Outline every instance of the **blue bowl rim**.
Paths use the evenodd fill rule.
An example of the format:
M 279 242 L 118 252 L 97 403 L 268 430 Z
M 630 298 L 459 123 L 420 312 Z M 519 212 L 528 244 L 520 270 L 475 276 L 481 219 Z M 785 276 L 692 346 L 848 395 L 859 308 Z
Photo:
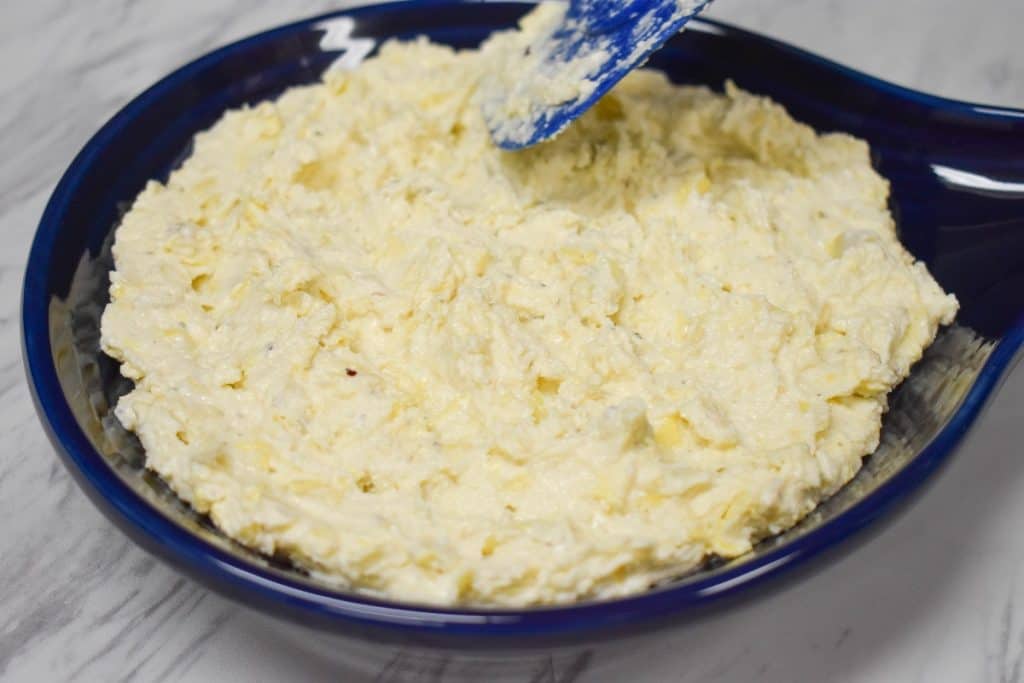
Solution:
M 82 432 L 64 396 L 51 355 L 48 314 L 47 268 L 69 203 L 99 153 L 117 139 L 119 132 L 148 106 L 210 64 L 233 53 L 339 16 L 372 16 L 412 5 L 451 4 L 451 0 L 405 0 L 330 12 L 261 32 L 219 48 L 177 69 L 125 105 L 84 146 L 63 175 L 46 206 L 30 250 L 24 278 L 22 305 L 22 348 L 27 377 L 40 418 L 67 467 L 108 516 L 151 551 L 202 582 L 269 613 L 350 631 L 364 627 L 410 632 L 439 632 L 456 636 L 506 637 L 589 633 L 635 621 L 680 614 L 756 586 L 840 543 L 907 498 L 947 459 L 1011 368 L 1024 340 L 1024 317 L 1018 320 L 999 341 L 959 408 L 938 435 L 901 471 L 837 517 L 789 543 L 702 580 L 617 599 L 560 606 L 521 609 L 451 608 L 401 603 L 312 586 L 271 573 L 194 536 L 133 491 L 104 460 Z M 1024 118 L 1024 110 L 978 104 L 938 97 L 892 84 L 784 43 L 713 19 L 697 18 L 692 28 L 754 41 L 826 67 L 873 88 L 934 108 L 978 116 L 1014 120 Z

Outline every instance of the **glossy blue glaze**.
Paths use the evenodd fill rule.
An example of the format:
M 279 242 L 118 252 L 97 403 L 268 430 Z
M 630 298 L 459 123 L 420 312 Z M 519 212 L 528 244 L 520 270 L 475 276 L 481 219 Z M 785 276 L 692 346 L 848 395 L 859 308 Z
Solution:
M 597 56 L 597 63 L 588 72 L 586 80 L 593 84 L 593 88 L 572 99 L 552 104 L 541 99 L 530 98 L 533 106 L 524 115 L 508 118 L 505 114 L 505 97 L 518 98 L 522 93 L 500 93 L 494 106 L 484 107 L 485 115 L 495 143 L 504 149 L 521 149 L 552 138 L 584 113 L 633 69 L 644 63 L 650 54 L 683 29 L 687 22 L 707 6 L 711 0 L 629 0 L 614 2 L 603 0 L 571 0 L 564 19 L 550 37 L 530 49 L 543 56 L 541 60 L 525 59 L 517 70 L 514 65 L 507 67 L 517 73 L 517 81 L 536 81 L 540 77 L 558 82 L 580 80 L 574 63 Z
M 714 22 L 698 20 L 650 60 L 677 81 L 721 86 L 725 78 L 784 103 L 795 116 L 822 130 L 845 130 L 870 141 L 876 165 L 892 182 L 892 203 L 905 243 L 962 302 L 961 320 L 992 341 L 984 344 L 968 333 L 944 336 L 909 381 L 895 394 L 882 445 L 856 480 L 796 530 L 760 544 L 753 553 L 727 564 L 718 564 L 636 597 L 564 607 L 526 610 L 440 609 L 387 602 L 323 588 L 289 568 L 221 540 L 208 523 L 188 511 L 142 470 L 127 435 L 111 442 L 100 427 L 110 405 L 124 389 L 114 363 L 95 354 L 97 315 L 103 304 L 109 255 L 103 247 L 123 208 L 150 178 L 163 178 L 187 153 L 192 134 L 212 124 L 225 109 L 271 97 L 290 85 L 312 82 L 339 54 L 328 49 L 344 43 L 346 23 L 323 24 L 343 15 L 354 18 L 355 36 L 374 40 L 423 34 L 461 48 L 475 45 L 494 29 L 512 26 L 527 7 L 517 3 L 473 4 L 422 2 L 370 7 L 293 24 L 225 47 L 175 72 L 130 103 L 97 133 L 72 163 L 46 207 L 29 258 L 23 292 L 23 343 L 27 373 L 41 419 L 65 465 L 96 504 L 133 539 L 197 580 L 257 610 L 356 638 L 458 648 L 550 647 L 617 637 L 694 615 L 719 598 L 749 593 L 753 587 L 832 548 L 906 499 L 947 458 L 1010 367 L 1024 336 L 1024 112 L 943 100 L 878 81 L 768 39 Z M 69 299 L 82 301 L 68 312 L 61 307 L 84 255 L 81 272 L 97 279 Z

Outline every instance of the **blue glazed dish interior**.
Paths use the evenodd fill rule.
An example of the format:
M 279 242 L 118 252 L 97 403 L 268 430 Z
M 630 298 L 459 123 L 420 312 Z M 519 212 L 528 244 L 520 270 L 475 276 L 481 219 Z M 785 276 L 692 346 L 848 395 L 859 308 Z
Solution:
M 693 612 L 716 598 L 740 592 L 835 545 L 891 509 L 916 489 L 948 456 L 1014 360 L 1024 336 L 1024 112 L 942 100 L 886 84 L 773 41 L 711 21 L 698 19 L 651 58 L 650 66 L 665 71 L 674 81 L 721 87 L 726 79 L 783 103 L 795 117 L 821 130 L 842 130 L 870 141 L 877 169 L 892 182 L 891 204 L 905 244 L 963 304 L 958 324 L 945 330 L 909 378 L 892 396 L 880 446 L 853 481 L 792 530 L 760 543 L 753 552 L 729 562 L 710 560 L 703 569 L 629 599 L 525 610 L 445 609 L 383 601 L 320 586 L 279 558 L 265 557 L 234 544 L 178 500 L 158 478 L 144 469 L 144 455 L 136 439 L 117 424 L 110 409 L 131 386 L 120 377 L 116 363 L 99 352 L 99 316 L 107 300 L 110 238 L 122 212 L 149 179 L 162 179 L 189 154 L 191 136 L 213 124 L 225 110 L 273 97 L 292 85 L 314 82 L 345 50 L 344 30 L 353 27 L 349 50 L 420 35 L 461 48 L 473 47 L 494 30 L 512 26 L 529 7 L 519 3 L 420 2 L 375 6 L 300 22 L 230 45 L 175 72 L 128 105 L 89 142 L 61 180 L 44 214 L 28 262 L 23 301 L 23 339 L 27 372 L 41 418 L 67 467 L 98 506 L 139 543 L 211 587 L 270 614 L 362 638 L 413 638 L 424 644 L 461 645 L 473 639 L 494 647 L 536 637 L 549 642 L 602 637 Z

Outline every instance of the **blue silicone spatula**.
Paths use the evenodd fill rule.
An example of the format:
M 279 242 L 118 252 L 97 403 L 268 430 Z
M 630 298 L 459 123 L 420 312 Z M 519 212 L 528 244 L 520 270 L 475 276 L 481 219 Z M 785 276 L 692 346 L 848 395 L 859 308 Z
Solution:
M 505 64 L 505 76 L 484 101 L 483 112 L 495 144 L 505 149 L 521 149 L 552 138 L 585 112 L 628 73 L 640 65 L 659 47 L 709 4 L 711 0 L 571 0 L 558 21 L 546 27 Z

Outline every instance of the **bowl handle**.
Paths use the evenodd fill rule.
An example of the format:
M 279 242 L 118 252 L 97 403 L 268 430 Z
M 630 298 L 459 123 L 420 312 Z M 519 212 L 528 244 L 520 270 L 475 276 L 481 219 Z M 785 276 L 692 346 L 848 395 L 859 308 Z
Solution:
M 960 321 L 989 337 L 1001 337 L 1016 323 L 1024 322 L 1024 112 L 967 105 L 955 113 L 944 107 L 934 109 L 913 127 L 901 126 L 906 134 L 902 139 L 889 138 L 883 142 L 879 161 L 880 171 L 892 181 L 894 205 L 903 240 L 914 254 L 927 262 L 930 270 L 944 288 L 955 293 L 961 302 Z
M 935 233 L 935 252 L 930 265 L 940 282 L 959 297 L 963 312 L 961 320 L 986 335 L 1001 336 L 1024 316 L 1024 183 L 978 172 L 977 165 L 970 166 L 971 170 L 935 163 L 931 168 L 942 188 L 932 199 L 938 218 Z

